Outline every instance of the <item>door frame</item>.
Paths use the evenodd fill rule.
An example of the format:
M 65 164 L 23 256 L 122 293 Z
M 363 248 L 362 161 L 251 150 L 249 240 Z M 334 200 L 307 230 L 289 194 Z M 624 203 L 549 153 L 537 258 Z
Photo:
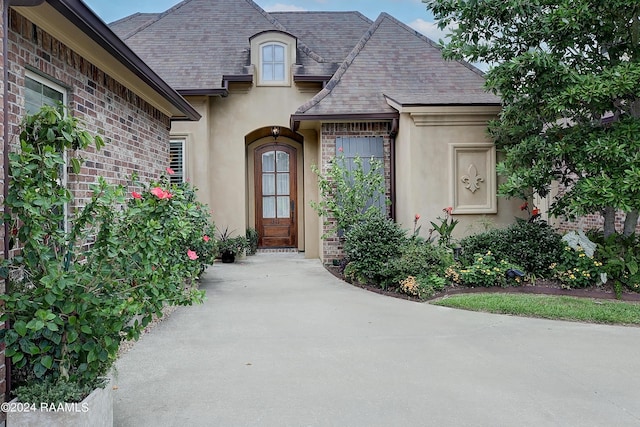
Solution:
M 274 137 L 265 137 L 261 131 L 259 135 L 253 136 L 253 134 L 258 134 L 261 129 L 248 135 L 245 140 L 246 146 L 246 204 L 247 208 L 246 215 L 248 227 L 256 228 L 257 219 L 256 216 L 256 206 L 255 202 L 256 190 L 254 185 L 255 179 L 255 151 L 265 145 L 274 144 Z M 288 145 L 294 148 L 297 153 L 296 165 L 297 173 L 297 204 L 296 208 L 297 238 L 297 249 L 304 251 L 306 243 L 305 234 L 305 207 L 304 184 L 304 157 L 302 139 L 300 135 L 294 134 L 295 138 L 281 135 L 277 140 L 278 145 Z M 291 132 L 290 130 L 282 128 L 283 132 L 286 131 Z M 271 128 L 265 128 L 268 132 Z
M 297 166 L 298 153 L 296 148 L 288 144 L 280 144 L 275 142 L 261 145 L 253 151 L 254 157 L 254 188 L 256 228 L 259 235 L 259 248 L 296 248 L 298 245 L 298 220 L 297 216 L 298 206 L 298 193 L 297 189 L 298 183 Z M 289 170 L 285 173 L 289 173 L 289 186 L 290 214 L 288 218 L 281 218 L 290 221 L 288 224 L 290 232 L 288 236 L 290 244 L 270 246 L 265 245 L 261 232 L 266 225 L 262 221 L 266 220 L 262 218 L 261 209 L 263 208 L 262 201 L 262 176 L 258 175 L 263 173 L 260 155 L 269 152 L 276 152 L 279 151 L 286 152 L 289 156 Z M 275 217 L 274 220 L 282 219 Z M 274 166 L 278 165 L 274 162 Z

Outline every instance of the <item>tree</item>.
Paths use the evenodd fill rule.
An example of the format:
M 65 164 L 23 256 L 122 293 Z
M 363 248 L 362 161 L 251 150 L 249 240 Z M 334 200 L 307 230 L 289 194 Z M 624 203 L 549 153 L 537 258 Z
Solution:
M 605 236 L 615 233 L 614 220 L 616 210 L 626 212 L 623 234 L 628 235 L 635 231 L 640 205 L 640 3 L 636 0 L 423 0 L 433 12 L 440 28 L 453 28 L 450 40 L 442 49 L 446 58 L 493 64 L 486 75 L 486 88 L 501 97 L 504 107 L 498 119 L 490 123 L 489 133 L 506 156 L 498 171 L 508 178 L 499 191 L 504 196 L 528 198 L 535 193 L 546 197 L 553 182 L 559 182 L 567 190 L 553 200 L 551 214 L 574 218 L 579 215 L 599 213 L 605 217 Z

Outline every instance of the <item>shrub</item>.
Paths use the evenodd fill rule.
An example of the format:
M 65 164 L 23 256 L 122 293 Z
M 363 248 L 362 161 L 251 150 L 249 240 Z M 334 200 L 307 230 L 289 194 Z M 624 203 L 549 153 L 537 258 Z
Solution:
M 397 286 L 408 277 L 412 276 L 424 279 L 432 275 L 443 275 L 445 270 L 453 261 L 451 254 L 443 247 L 439 246 L 435 246 L 427 242 L 422 242 L 418 240 L 409 240 L 397 249 L 398 255 L 388 260 L 385 264 L 381 273 L 384 286 Z M 418 280 L 424 282 L 427 280 Z
M 565 246 L 564 252 L 558 263 L 552 263 L 549 268 L 553 274 L 553 277 L 557 279 L 565 286 L 569 288 L 584 288 L 595 284 L 600 281 L 600 274 L 602 271 L 602 263 L 587 256 L 582 248 L 575 250 L 568 246 Z
M 398 256 L 401 252 L 401 248 L 407 241 L 404 230 L 397 224 L 391 220 L 381 215 L 377 215 L 355 225 L 346 233 L 344 250 L 349 263 L 345 269 L 345 274 L 361 282 L 384 286 L 384 275 L 383 270 L 388 259 Z
M 443 290 L 446 284 L 446 280 L 444 278 L 434 274 L 422 275 L 417 277 L 409 276 L 400 282 L 399 290 L 408 295 L 417 297 L 421 299 L 426 299 L 432 297 L 437 292 Z
M 492 230 L 464 238 L 460 242 L 463 252 L 460 260 L 463 265 L 471 265 L 475 259 L 475 254 L 486 254 L 489 250 L 497 258 L 516 263 L 528 273 L 541 277 L 550 277 L 549 267 L 553 262 L 557 262 L 563 254 L 564 246 L 560 235 L 544 222 L 529 223 L 525 221 L 519 220 L 508 228 Z
M 311 202 L 311 206 L 320 216 L 324 217 L 325 225 L 333 225 L 332 229 L 328 231 L 321 237 L 326 238 L 332 232 L 347 232 L 353 226 L 386 213 L 386 207 L 378 206 L 374 201 L 380 196 L 385 194 L 385 185 L 382 162 L 373 158 L 368 160 L 366 166 L 360 157 L 354 158 L 354 168 L 350 167 L 344 155 L 340 154 L 332 160 L 326 175 L 322 175 L 316 166 L 312 166 L 313 172 L 317 174 L 321 200 L 320 202 Z M 331 222 L 335 218 L 335 225 Z
M 122 339 L 137 338 L 154 313 L 160 315 L 164 304 L 189 304 L 203 300 L 203 293 L 192 288 L 185 289 L 185 279 L 195 279 L 200 272 L 204 261 L 193 248 L 195 243 L 206 246 L 205 234 L 209 219 L 203 206 L 195 201 L 194 190 L 187 185 L 169 185 L 166 179 L 151 184 L 142 194 L 133 191 L 131 200 L 124 202 L 124 187 L 108 185 L 102 177 L 91 187 L 92 195 L 85 207 L 69 216 L 70 230 L 64 227 L 66 204 L 72 201 L 71 193 L 61 184 L 60 173 L 65 164 L 64 151 L 87 147 L 92 143 L 99 149 L 103 140 L 78 129 L 76 120 L 56 108 L 44 107 L 40 112 L 25 119 L 20 135 L 21 151 L 9 154 L 12 181 L 6 203 L 9 210 L 3 218 L 11 225 L 14 246 L 20 249 L 20 254 L 4 264 L 2 271 L 17 270 L 21 280 L 11 282 L 6 295 L 0 296 L 4 306 L 0 321 L 8 321 L 11 327 L 0 330 L 0 338 L 5 346 L 5 356 L 11 359 L 16 385 L 26 384 L 25 393 L 42 381 L 60 386 L 64 390 L 86 390 L 95 386 L 114 363 Z M 81 159 L 71 157 L 70 162 L 75 172 L 79 171 Z M 142 321 L 130 322 L 135 316 L 141 316 Z
M 454 265 L 449 267 L 446 271 L 446 277 L 453 282 L 460 285 L 488 287 L 497 286 L 505 286 L 513 284 L 519 284 L 522 278 L 518 277 L 509 278 L 507 272 L 512 269 L 519 270 L 520 268 L 503 259 L 500 259 L 490 251 L 483 254 L 475 254 L 473 263 L 465 267 Z
M 599 261 L 603 264 L 601 268 L 606 274 L 607 279 L 613 283 L 615 291 L 619 293 L 623 286 L 635 292 L 640 292 L 640 237 L 634 234 L 628 237 L 618 234 L 614 234 L 605 239 L 601 231 L 592 231 L 588 233 L 591 240 L 597 244 L 595 259 Z

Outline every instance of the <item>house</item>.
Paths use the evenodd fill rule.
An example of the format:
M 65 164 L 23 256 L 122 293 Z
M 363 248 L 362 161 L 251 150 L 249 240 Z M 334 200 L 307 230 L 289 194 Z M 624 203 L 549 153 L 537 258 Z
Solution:
M 95 182 L 97 176 L 103 176 L 112 183 L 127 184 L 132 174 L 137 173 L 142 181 L 157 178 L 164 170 L 169 157 L 170 126 L 172 120 L 200 120 L 200 115 L 188 102 L 137 56 L 82 2 L 77 0 L 2 0 L 2 46 L 0 53 L 2 64 L 2 140 L 3 154 L 0 158 L 3 192 L 5 198 L 8 182 L 7 155 L 19 142 L 17 138 L 19 124 L 26 113 L 37 111 L 42 105 L 60 102 L 68 106 L 69 112 L 80 119 L 85 128 L 104 137 L 107 146 L 99 152 L 89 150 L 81 154 L 86 160 L 79 174 L 68 174 L 66 182 L 79 204 L 89 196 L 89 185 Z M 4 349 L 2 345 L 0 356 L 0 399 L 4 400 L 7 385 L 4 361 Z M 9 254 L 8 233 L 3 229 L 3 257 Z M 0 291 L 5 292 L 3 280 Z
M 241 233 L 249 226 L 258 229 L 262 248 L 291 248 L 305 252 L 307 257 L 328 261 L 341 255 L 339 238 L 322 240 L 323 222 L 309 205 L 318 198 L 317 178 L 311 167 L 317 164 L 323 171 L 340 147 L 346 156 L 377 157 L 383 161 L 392 216 L 406 228 L 411 228 L 416 213 L 433 221 L 450 205 L 460 224 L 455 232 L 466 233 L 483 221 L 508 225 L 518 213 L 519 202 L 496 198 L 496 150 L 485 134 L 487 123 L 500 112 L 500 99 L 483 91 L 483 73 L 467 63 L 443 60 L 435 43 L 384 12 L 373 22 L 358 12 L 266 12 L 251 0 L 185 0 L 161 14 L 134 14 L 111 24 L 111 28 L 155 71 L 190 102 L 202 117 L 198 122 L 172 121 L 171 142 L 175 154 L 174 165 L 199 188 L 202 199 L 213 208 L 216 225 Z

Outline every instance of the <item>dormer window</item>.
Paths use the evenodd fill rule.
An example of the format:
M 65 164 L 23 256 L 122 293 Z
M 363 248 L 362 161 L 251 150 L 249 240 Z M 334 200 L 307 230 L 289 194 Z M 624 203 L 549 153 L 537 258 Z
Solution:
M 285 46 L 278 43 L 269 43 L 261 46 L 261 60 L 262 82 L 285 82 Z
M 267 86 L 278 87 L 291 86 L 292 82 L 292 66 L 296 63 L 297 41 L 291 34 L 280 31 L 266 31 L 255 34 L 250 38 L 251 63 L 254 68 L 256 86 Z

